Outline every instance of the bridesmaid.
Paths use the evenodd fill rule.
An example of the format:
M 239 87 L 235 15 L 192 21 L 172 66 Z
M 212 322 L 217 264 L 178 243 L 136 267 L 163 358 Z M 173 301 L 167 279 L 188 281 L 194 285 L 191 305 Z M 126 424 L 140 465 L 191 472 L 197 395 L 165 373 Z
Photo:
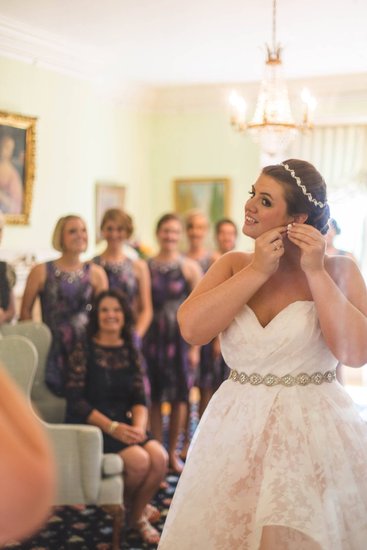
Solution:
M 103 267 L 107 275 L 110 289 L 117 289 L 123 292 L 134 314 L 135 322 L 135 332 L 139 340 L 143 337 L 152 319 L 152 309 L 151 294 L 149 270 L 145 261 L 141 259 L 130 259 L 124 252 L 124 243 L 131 237 L 134 228 L 132 218 L 125 212 L 117 208 L 111 208 L 105 212 L 101 222 L 101 233 L 107 244 L 106 248 L 102 254 L 93 258 L 93 262 Z
M 236 224 L 229 218 L 222 218 L 215 223 L 215 239 L 217 246 L 215 254 L 216 260 L 224 254 L 234 250 L 236 247 L 236 243 L 238 235 L 238 230 Z M 218 375 L 218 386 L 226 379 L 228 378 L 229 373 L 229 369 L 221 353 L 219 339 L 217 337 L 213 344 L 213 348 L 215 360 L 215 368 Z
M 150 274 L 146 262 L 140 258 L 132 259 L 125 254 L 124 245 L 134 232 L 132 217 L 122 210 L 117 208 L 110 208 L 104 213 L 101 223 L 101 233 L 107 244 L 106 248 L 103 253 L 93 258 L 93 262 L 103 267 L 107 275 L 110 289 L 116 289 L 123 292 L 133 313 L 134 321 L 134 342 L 140 353 L 140 358 L 146 395 L 149 403 L 151 393 L 145 358 L 141 354 L 142 339 L 152 320 L 152 308 Z
M 204 275 L 216 259 L 216 254 L 207 248 L 206 243 L 210 225 L 207 217 L 201 210 L 192 210 L 186 216 L 185 221 L 188 244 L 188 249 L 185 256 L 195 260 L 200 266 Z M 213 341 L 202 346 L 200 350 L 200 356 L 199 369 L 196 384 L 199 388 L 200 392 L 199 415 L 201 417 L 208 403 L 214 392 L 218 387 L 221 381 L 217 363 L 218 348 Z M 182 454 L 185 455 L 188 444 L 188 434 L 186 434 L 185 448 Z
M 185 255 L 198 262 L 204 274 L 216 259 L 215 253 L 207 248 L 206 242 L 210 227 L 209 221 L 205 213 L 199 210 L 191 210 L 186 214 L 185 221 L 186 234 L 188 242 L 188 249 Z
M 66 374 L 68 369 L 68 358 L 74 347 L 75 342 L 84 338 L 93 296 L 108 288 L 107 276 L 102 268 L 90 262 L 83 262 L 79 257 L 86 250 L 88 242 L 86 224 L 79 215 L 66 215 L 57 221 L 52 238 L 52 246 L 62 254 L 58 259 L 36 265 L 31 271 L 28 277 L 22 301 L 20 319 L 27 320 L 32 318 L 32 311 L 37 297 L 40 297 L 43 322 L 49 326 L 52 334 L 52 342 L 46 366 L 46 382 L 52 392 L 59 396 L 64 396 Z
M 235 249 L 238 235 L 238 230 L 236 225 L 231 219 L 227 218 L 222 218 L 216 222 L 215 227 L 215 239 L 217 247 L 217 250 L 215 254 L 216 260 L 222 255 Z
M 181 219 L 175 213 L 168 213 L 161 217 L 156 228 L 156 234 L 159 246 L 158 254 L 148 261 L 152 284 L 153 316 L 153 321 L 145 336 L 143 343 L 143 351 L 148 365 L 148 369 L 151 385 L 151 428 L 155 438 L 162 442 L 162 416 L 161 407 L 163 402 L 169 402 L 171 407 L 169 423 L 169 434 L 168 445 L 169 463 L 172 470 L 178 473 L 182 471 L 183 465 L 177 454 L 177 446 L 180 429 L 183 424 L 187 408 L 190 370 L 196 367 L 198 360 L 197 347 L 190 348 L 181 336 L 176 317 L 177 309 L 200 279 L 201 275 L 198 265 L 190 259 L 181 255 L 179 251 L 179 245 L 183 229 Z

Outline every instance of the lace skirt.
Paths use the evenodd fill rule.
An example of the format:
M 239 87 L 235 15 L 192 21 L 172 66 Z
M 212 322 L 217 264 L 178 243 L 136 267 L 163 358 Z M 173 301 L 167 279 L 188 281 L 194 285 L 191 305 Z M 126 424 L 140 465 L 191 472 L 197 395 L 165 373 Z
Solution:
M 319 386 L 290 387 L 243 386 L 230 380 L 223 383 L 212 399 L 202 419 L 192 442 L 187 463 L 178 485 L 166 522 L 160 544 L 159 550 L 351 550 L 365 550 L 367 537 L 367 428 L 344 389 L 336 382 Z

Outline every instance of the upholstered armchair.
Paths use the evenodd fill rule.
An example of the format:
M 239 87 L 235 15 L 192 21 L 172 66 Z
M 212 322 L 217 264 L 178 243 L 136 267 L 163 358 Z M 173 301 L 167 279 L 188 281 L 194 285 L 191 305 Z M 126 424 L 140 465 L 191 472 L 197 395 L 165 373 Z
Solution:
M 0 334 L 0 362 L 7 371 L 10 376 L 17 385 L 23 392 L 28 400 L 35 374 L 38 360 L 37 351 L 34 345 L 26 338 L 14 335 L 3 338 Z
M 47 422 L 52 423 L 63 423 L 65 418 L 66 404 L 65 399 L 55 396 L 48 388 L 45 382 L 45 369 L 47 357 L 51 342 L 51 333 L 47 325 L 39 322 L 27 321 L 22 321 L 15 324 L 10 324 L 6 323 L 1 326 L 1 332 L 3 336 L 12 335 L 19 335 L 27 338 L 33 343 L 36 348 L 38 356 L 38 363 L 31 390 L 31 398 L 33 406 L 41 418 Z
M 94 504 L 101 507 L 113 517 L 113 550 L 120 549 L 120 538 L 123 521 L 123 481 L 122 477 L 123 463 L 120 457 L 115 454 L 103 454 L 102 434 L 98 427 L 83 425 L 53 424 L 41 420 L 53 446 L 57 469 L 57 497 L 54 505 Z M 31 383 L 41 376 L 38 370 L 44 372 L 44 365 L 50 340 L 48 330 L 43 324 L 26 321 L 17 325 L 2 327 L 0 338 L 0 360 L 13 378 L 28 396 L 30 395 Z M 47 398 L 41 395 L 41 389 L 48 392 L 47 386 L 41 383 L 37 390 L 31 392 L 34 408 L 37 412 L 41 409 L 40 403 L 44 406 L 43 411 L 48 410 Z M 34 399 L 35 396 L 41 398 L 40 402 Z M 57 416 L 50 414 L 53 419 Z

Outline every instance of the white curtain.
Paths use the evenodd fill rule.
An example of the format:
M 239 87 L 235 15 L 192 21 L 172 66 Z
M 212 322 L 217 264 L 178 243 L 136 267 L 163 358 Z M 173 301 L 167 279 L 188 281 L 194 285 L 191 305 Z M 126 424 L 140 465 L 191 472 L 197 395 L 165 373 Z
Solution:
M 336 125 L 334 126 L 318 126 L 308 133 L 300 134 L 291 145 L 286 154 L 290 158 L 299 158 L 313 163 L 323 176 L 330 190 L 351 185 L 367 187 L 367 125 Z
M 328 186 L 328 199 L 332 216 L 336 219 L 342 230 L 336 242 L 338 247 L 351 251 L 357 259 L 367 280 L 367 125 L 334 125 L 332 126 L 319 126 L 307 133 L 299 135 L 287 151 L 284 158 L 299 158 L 311 162 L 322 174 Z

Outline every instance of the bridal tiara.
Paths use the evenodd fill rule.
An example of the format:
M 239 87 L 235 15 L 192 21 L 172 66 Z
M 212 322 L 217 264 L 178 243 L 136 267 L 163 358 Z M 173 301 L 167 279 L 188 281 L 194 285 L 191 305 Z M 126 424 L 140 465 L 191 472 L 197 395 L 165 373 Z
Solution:
M 292 178 L 296 181 L 297 185 L 302 191 L 304 195 L 308 198 L 308 200 L 320 208 L 324 208 L 326 204 L 326 202 L 321 202 L 314 198 L 310 192 L 308 192 L 306 187 L 302 182 L 300 177 L 296 176 L 294 170 L 290 168 L 288 164 L 283 163 L 279 163 L 280 167 L 281 166 L 287 171 L 291 174 Z

